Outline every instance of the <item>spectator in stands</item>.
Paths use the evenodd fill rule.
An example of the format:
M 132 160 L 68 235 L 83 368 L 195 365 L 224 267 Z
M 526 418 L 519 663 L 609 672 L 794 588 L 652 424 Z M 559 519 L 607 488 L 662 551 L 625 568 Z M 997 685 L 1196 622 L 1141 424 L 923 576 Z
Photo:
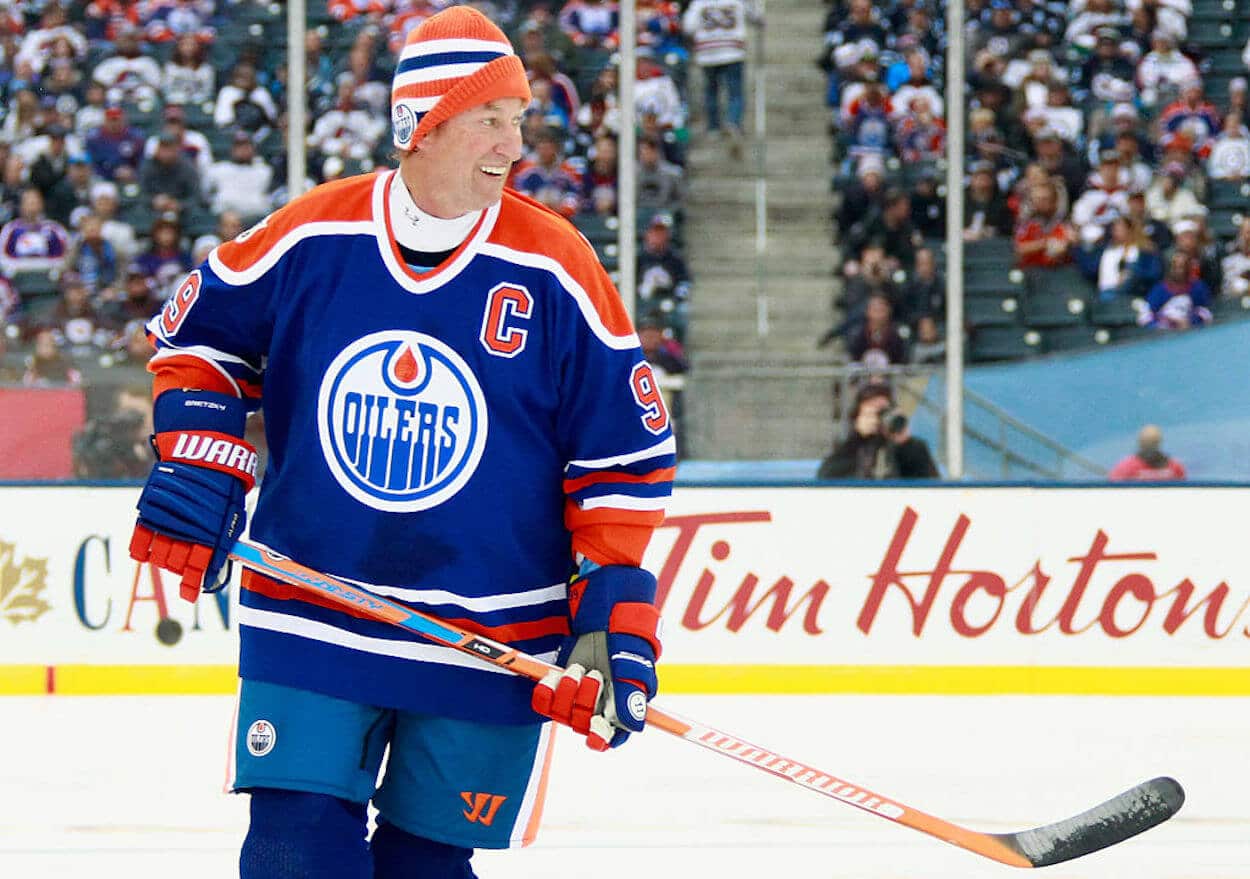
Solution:
M 35 74 L 42 71 L 42 64 L 53 56 L 54 47 L 59 43 L 66 43 L 71 50 L 71 57 L 80 60 L 86 56 L 88 46 L 85 37 L 74 28 L 68 21 L 66 9 L 59 2 L 50 2 L 42 7 L 38 27 L 30 29 L 22 40 L 16 54 L 14 61 L 15 66 L 23 62 L 32 63 Z
M 161 88 L 166 103 L 177 105 L 203 104 L 214 99 L 216 92 L 216 71 L 207 58 L 207 46 L 193 35 L 186 33 L 177 39 L 172 52 L 162 71 Z M 310 55 L 310 70 L 315 67 L 316 57 Z
M 549 79 L 537 79 L 531 83 L 531 101 L 525 112 L 529 115 L 536 115 L 541 117 L 545 126 L 556 129 L 563 133 L 571 130 L 571 120 L 569 115 L 563 107 L 555 101 L 552 83 Z
M 1154 246 L 1156 251 L 1161 253 L 1171 246 L 1172 238 L 1170 228 L 1164 223 L 1156 220 L 1150 216 L 1147 206 L 1145 192 L 1135 190 L 1128 195 L 1128 216 L 1137 223 Z
M 677 340 L 665 335 L 663 324 L 657 317 L 645 316 L 638 321 L 638 333 L 640 345 L 645 358 L 657 370 L 657 375 L 662 381 L 664 377 L 684 374 L 689 368 L 683 348 Z
M 1185 166 L 1176 161 L 1165 164 L 1162 170 L 1146 193 L 1146 206 L 1152 218 L 1169 226 L 1181 220 L 1205 213 L 1205 209 L 1191 189 L 1182 185 L 1187 173 Z
M 1150 161 L 1154 161 L 1153 146 L 1149 138 L 1139 124 L 1142 118 L 1138 109 L 1131 103 L 1124 102 L 1113 104 L 1109 114 L 1109 126 L 1098 126 L 1092 118 L 1089 125 L 1089 132 L 1092 136 L 1088 139 L 1087 156 L 1092 166 L 1097 164 L 1102 153 L 1108 149 L 1118 148 L 1121 135 L 1128 134 L 1136 135 L 1137 154 Z
M 192 245 L 191 254 L 191 266 L 199 266 L 222 241 L 214 234 L 204 234 L 195 239 Z
M 175 0 L 171 3 L 167 2 L 154 3 L 146 9 L 143 21 L 146 40 L 155 44 L 172 42 L 186 36 L 192 36 L 204 42 L 212 41 L 215 30 L 207 23 L 214 11 L 215 0 Z
M 833 310 L 842 314 L 842 320 L 833 324 L 817 341 L 817 347 L 824 347 L 836 338 L 841 338 L 849 344 L 849 340 L 861 333 L 866 317 L 867 302 L 874 296 L 882 296 L 893 304 L 900 301 L 900 294 L 892 279 L 893 265 L 886 253 L 884 245 L 881 241 L 869 241 L 853 258 L 845 261 L 843 267 L 845 282 L 840 295 L 834 295 Z
M 875 293 L 867 300 L 862 328 L 848 341 L 848 355 L 853 362 L 873 367 L 906 363 L 906 345 L 893 319 L 893 310 L 889 297 Z
M 258 84 L 256 70 L 252 63 L 242 60 L 232 68 L 228 83 L 219 90 L 213 114 L 214 125 L 219 129 L 239 128 L 247 132 L 257 132 L 274 124 L 279 113 L 270 93 Z
M 9 143 L 17 143 L 33 137 L 38 127 L 42 122 L 43 115 L 35 90 L 20 80 L 10 80 L 8 87 L 10 98 L 3 123 L 0 127 L 0 137 Z
M 1139 432 L 1137 451 L 1118 462 L 1108 474 L 1108 480 L 1115 481 L 1158 482 L 1169 481 L 1178 481 L 1186 479 L 1186 470 L 1180 462 L 1161 451 L 1162 435 L 1160 428 L 1155 425 L 1144 425 Z
M 1011 0 L 991 0 L 988 21 L 976 28 L 968 41 L 967 52 L 970 57 L 974 57 L 985 49 L 1005 58 L 1011 58 L 1020 54 L 1029 44 L 1031 37 L 1019 29 L 1017 15 Z
M 154 156 L 161 137 L 166 136 L 174 138 L 182 154 L 195 168 L 196 172 L 202 176 L 207 172 L 213 160 L 210 144 L 204 134 L 187 126 L 185 108 L 178 104 L 166 104 L 162 116 L 163 121 L 161 131 L 149 137 L 145 143 L 144 155 L 146 159 Z
M 874 210 L 880 210 L 883 205 L 885 196 L 885 167 L 882 158 L 876 155 L 866 155 L 859 158 L 856 170 L 856 179 L 844 191 L 835 218 L 840 233 L 844 238 L 855 225 L 863 223 Z
M 1127 90 L 1132 90 L 1135 77 L 1135 68 L 1121 50 L 1121 38 L 1119 28 L 1108 25 L 1095 27 L 1094 33 L 1096 39 L 1094 51 L 1082 64 L 1076 81 L 1077 87 L 1081 92 L 1090 95 L 1094 100 L 1105 103 L 1113 103 Z
M 672 213 L 679 209 L 684 197 L 684 176 L 680 167 L 663 159 L 661 142 L 656 137 L 644 137 L 638 141 L 638 159 L 636 170 L 637 205 L 640 211 L 660 211 Z
M 1223 127 L 1218 108 L 1204 99 L 1202 80 L 1195 77 L 1180 83 L 1180 97 L 1166 107 L 1160 115 L 1159 124 L 1162 131 L 1174 134 L 1183 133 L 1190 139 L 1191 148 L 1198 157 L 1203 158 L 1209 155 L 1211 146 L 1210 142 Z
M 851 426 L 846 439 L 836 445 L 831 454 L 822 461 L 817 473 L 818 479 L 902 479 L 935 478 L 940 474 L 925 441 L 911 435 L 907 416 L 893 408 L 893 398 L 888 386 L 875 383 L 863 386 L 857 394 L 850 416 Z
M 581 183 L 580 175 L 575 167 L 562 156 L 559 134 L 552 130 L 544 130 L 537 137 L 532 157 L 519 162 L 513 172 L 512 185 L 519 191 L 567 217 L 574 216 L 578 212 Z
M 44 200 L 38 189 L 31 187 L 22 192 L 18 217 L 5 224 L 0 230 L 0 270 L 10 276 L 17 272 L 30 271 L 48 271 L 61 268 L 68 252 L 68 233 L 61 224 L 47 218 L 44 214 Z
M 1142 140 L 1134 131 L 1122 131 L 1116 135 L 1114 147 L 1120 156 L 1121 166 L 1128 176 L 1127 192 L 1144 191 L 1148 189 L 1153 180 L 1153 170 L 1142 151 Z
M 354 88 L 353 95 L 355 99 L 371 109 L 376 115 L 386 115 L 385 111 L 389 94 L 389 68 L 383 70 L 377 59 L 371 35 L 372 31 L 368 29 L 360 32 L 347 57 L 347 68 L 339 75 L 336 84 L 345 81 L 350 82 Z
M 308 145 L 326 156 L 335 156 L 360 160 L 370 156 L 387 128 L 385 120 L 369 112 L 366 106 L 356 98 L 354 85 L 349 81 L 341 81 L 338 86 L 337 103 L 318 118 L 308 139 Z
M 86 288 L 93 294 L 100 294 L 113 285 L 117 279 L 118 259 L 115 247 L 103 236 L 103 225 L 101 219 L 94 214 L 88 213 L 81 218 L 75 240 L 67 262 L 67 268 L 77 274 Z
M 914 265 L 915 249 L 922 244 L 922 239 L 911 223 L 911 204 L 909 195 L 901 189 L 890 189 L 884 196 L 880 210 L 871 212 L 866 219 L 848 232 L 846 238 L 848 247 L 858 247 L 870 242 L 881 243 L 890 262 L 890 273 L 899 269 L 908 270 Z
M 122 182 L 135 180 L 142 157 L 145 140 L 141 132 L 128 124 L 124 109 L 119 106 L 109 106 L 105 112 L 105 119 L 100 127 L 91 131 L 87 138 L 87 150 L 92 158 L 97 175 L 104 179 Z
M 1071 217 L 1082 242 L 1095 242 L 1102 239 L 1111 220 L 1128 212 L 1127 197 L 1130 181 L 1129 171 L 1123 167 L 1121 153 L 1114 148 L 1103 152 L 1096 170 L 1091 173 L 1086 182 L 1086 187 L 1072 207 Z
M 691 274 L 683 257 L 674 247 L 672 241 L 673 216 L 663 213 L 655 213 L 648 224 L 636 262 L 637 294 L 639 299 L 653 308 L 672 313 L 679 338 L 684 335 L 684 311 L 691 283 Z
M 940 238 L 945 235 L 946 204 L 943 196 L 939 194 L 936 172 L 924 170 L 918 175 L 910 196 L 912 225 L 923 239 Z
M 111 325 L 119 330 L 125 327 L 132 321 L 141 321 L 145 322 L 160 311 L 164 303 L 156 294 L 154 281 L 146 272 L 142 263 L 133 260 L 126 268 L 121 298 L 108 303 L 107 316 Z
M 721 133 L 721 93 L 725 99 L 725 128 L 733 158 L 741 158 L 743 106 L 743 84 L 746 54 L 746 23 L 759 24 L 755 10 L 742 0 L 692 0 L 682 17 L 682 29 L 693 42 L 694 59 L 703 74 L 704 110 L 708 133 L 717 138 Z
M 1138 222 L 1125 215 L 1118 216 L 1109 224 L 1107 242 L 1095 248 L 1083 247 L 1077 251 L 1077 257 L 1082 269 L 1097 285 L 1099 299 L 1105 303 L 1120 299 L 1126 301 L 1145 295 L 1162 276 L 1162 263 L 1153 245 Z
M 98 181 L 91 186 L 90 195 L 91 211 L 101 219 L 103 237 L 113 246 L 119 265 L 127 262 L 139 250 L 135 230 L 130 224 L 117 219 L 119 204 L 118 188 L 114 183 L 106 181 Z
M 1059 178 L 1069 199 L 1073 198 L 1083 190 L 1086 179 L 1086 173 L 1075 151 L 1067 145 L 1056 131 L 1048 127 L 1043 129 L 1035 136 L 1034 143 L 1037 163 L 1044 169 L 1049 176 Z
M 564 5 L 559 16 L 559 24 L 575 45 L 579 47 L 613 49 L 617 46 L 618 11 L 615 5 L 602 0 L 569 0 Z
M 90 159 L 85 153 L 78 153 L 68 156 L 65 175 L 52 185 L 45 194 L 45 205 L 49 217 L 67 226 L 75 225 L 76 215 L 88 209 L 90 201 L 90 190 L 94 181 L 93 170 Z
M 81 276 L 74 272 L 66 272 L 60 280 L 61 295 L 47 319 L 47 325 L 55 331 L 57 344 L 73 358 L 93 357 L 104 351 L 112 340 L 113 336 L 104 323 L 91 297 L 91 292 Z
M 1204 282 L 1195 277 L 1191 256 L 1179 250 L 1171 253 L 1164 278 L 1150 290 L 1145 306 L 1137 317 L 1139 325 L 1168 330 L 1182 330 L 1207 324 L 1213 319 L 1208 308 L 1211 297 L 1210 290 Z
M 68 129 L 58 124 L 53 124 L 45 127 L 44 134 L 24 144 L 28 149 L 19 152 L 30 169 L 30 181 L 46 198 L 52 190 L 67 174 L 69 151 L 67 147 Z M 80 151 L 82 147 L 80 143 L 75 143 L 75 151 Z
M 215 214 L 231 209 L 248 218 L 258 218 L 268 213 L 270 208 L 269 194 L 273 183 L 273 169 L 262 159 L 257 157 L 254 142 L 247 132 L 238 129 L 233 135 L 229 159 L 212 163 L 205 181 L 205 193 Z
M 93 78 L 105 88 L 110 101 L 114 103 L 152 101 L 159 95 L 162 84 L 162 74 L 159 64 L 151 57 L 144 55 L 139 33 L 135 28 L 127 26 L 120 29 L 113 46 L 114 54 L 97 65 L 92 72 Z
M 840 127 L 849 144 L 851 155 L 861 155 L 866 153 L 885 154 L 894 151 L 896 145 L 893 139 L 892 118 L 896 116 L 895 106 L 890 99 L 883 84 L 875 79 L 863 82 L 857 95 L 846 104 L 840 118 Z
M 941 323 L 945 318 L 946 304 L 945 278 L 938 269 L 936 256 L 933 250 L 927 247 L 921 247 L 916 252 L 914 269 L 894 300 L 897 304 L 894 312 L 900 321 L 916 327 L 924 317 L 930 317 Z
M 1033 187 L 1030 193 L 1030 216 L 1018 226 L 1014 236 L 1017 264 L 1022 268 L 1050 268 L 1071 263 L 1071 249 L 1076 239 L 1075 232 L 1057 211 L 1057 198 L 1054 185 L 1048 182 Z
M 598 73 L 590 88 L 590 93 L 586 101 L 582 103 L 576 118 L 579 139 L 594 138 L 606 134 L 616 137 L 620 129 L 620 115 L 616 100 L 617 72 L 614 66 L 608 65 Z
M 75 112 L 73 127 L 76 132 L 89 132 L 103 125 L 107 107 L 107 93 L 103 86 L 98 83 L 92 82 L 87 85 L 84 96 L 83 105 Z
M 164 132 L 160 135 L 154 154 L 141 165 L 139 177 L 140 190 L 153 211 L 178 213 L 194 207 L 200 200 L 200 177 L 193 163 L 183 155 L 179 138 L 171 132 Z
M 560 23 L 553 13 L 551 4 L 545 0 L 539 0 L 530 6 L 527 14 L 521 21 L 517 30 L 517 38 L 520 44 L 520 51 L 523 56 L 535 52 L 544 52 L 550 54 L 560 68 L 568 65 L 572 58 L 576 47 L 569 35 L 561 28 Z
M 916 339 L 911 348 L 910 363 L 917 365 L 939 365 L 945 362 L 946 356 L 946 344 L 941 335 L 937 319 L 932 315 L 927 314 L 920 317 L 916 324 Z
M 581 204 L 580 209 L 582 213 L 591 213 L 606 217 L 615 215 L 617 210 L 617 194 L 618 146 L 615 138 L 606 134 L 594 140 L 594 146 L 588 155 L 589 165 L 582 179 Z
M 224 210 L 219 213 L 216 237 L 222 242 L 233 240 L 244 231 L 243 218 L 239 212 L 232 210 Z
M 662 132 L 675 132 L 685 127 L 685 105 L 674 81 L 649 48 L 640 47 L 637 54 L 635 93 L 635 105 L 640 121 L 648 114 L 654 114 L 656 123 Z
M 545 52 L 526 53 L 524 60 L 532 93 L 536 84 L 543 84 L 542 89 L 551 106 L 557 109 L 564 119 L 563 127 L 567 129 L 576 117 L 581 104 L 576 85 L 572 79 L 558 69 L 555 59 Z
M 1250 294 L 1250 217 L 1242 219 L 1232 251 L 1221 261 L 1221 273 L 1222 283 L 1220 291 L 1223 297 L 1238 297 Z
M 1243 180 L 1250 176 L 1250 132 L 1243 123 L 1241 115 L 1235 112 L 1225 115 L 1221 133 L 1213 139 L 1210 154 L 1205 165 L 1208 178 L 1226 180 Z
M 151 227 L 149 248 L 135 258 L 146 276 L 152 279 L 156 296 L 163 301 L 171 295 L 186 274 L 192 267 L 190 254 L 183 248 L 181 226 L 176 213 L 166 212 L 156 218 Z
M 82 374 L 61 351 L 54 330 L 50 328 L 42 328 L 35 334 L 32 354 L 27 356 L 25 372 L 21 382 L 28 387 L 41 387 L 64 384 L 77 387 L 82 381 Z
M 963 239 L 967 241 L 975 241 L 1012 234 L 1014 221 L 1005 196 L 1000 192 L 992 164 L 978 161 L 972 164 L 969 187 L 965 197 Z
M 1191 269 L 1195 278 L 1202 279 L 1211 292 L 1221 289 L 1220 262 L 1220 253 L 1206 226 L 1205 220 L 1201 215 L 1175 223 L 1172 228 L 1174 250 L 1187 254 L 1191 260 Z
M 1184 83 L 1198 78 L 1199 72 L 1194 62 L 1177 49 L 1177 35 L 1160 27 L 1151 34 L 1151 50 L 1140 61 L 1137 68 L 1137 80 L 1142 104 L 1148 109 L 1164 106 L 1173 99 Z

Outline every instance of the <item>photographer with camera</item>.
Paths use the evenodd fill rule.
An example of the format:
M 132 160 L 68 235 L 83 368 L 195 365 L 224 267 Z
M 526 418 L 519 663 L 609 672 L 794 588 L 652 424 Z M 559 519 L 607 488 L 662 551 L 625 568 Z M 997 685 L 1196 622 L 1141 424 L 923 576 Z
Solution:
M 862 387 L 856 397 L 851 416 L 851 427 L 846 438 L 821 462 L 817 475 L 819 479 L 912 479 L 939 478 L 938 470 L 926 443 L 910 434 L 909 422 L 905 413 L 894 407 L 890 388 L 883 384 L 872 384 Z

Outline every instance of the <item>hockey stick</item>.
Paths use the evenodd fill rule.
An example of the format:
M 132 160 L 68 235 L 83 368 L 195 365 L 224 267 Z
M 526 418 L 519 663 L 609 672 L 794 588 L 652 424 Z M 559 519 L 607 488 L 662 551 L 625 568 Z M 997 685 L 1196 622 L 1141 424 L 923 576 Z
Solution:
M 826 796 L 945 841 L 982 856 L 1015 867 L 1043 867 L 1080 857 L 1123 841 L 1169 819 L 1184 802 L 1184 791 L 1174 779 L 1163 777 L 1147 781 L 1081 814 L 1049 825 L 1015 833 L 995 834 L 974 831 L 925 813 L 768 749 L 760 748 L 730 734 L 671 714 L 652 703 L 647 710 L 648 725 Z M 239 540 L 230 556 L 258 573 L 317 594 L 351 608 L 536 681 L 556 667 L 533 656 L 369 592 L 361 588 L 299 564 L 260 545 Z

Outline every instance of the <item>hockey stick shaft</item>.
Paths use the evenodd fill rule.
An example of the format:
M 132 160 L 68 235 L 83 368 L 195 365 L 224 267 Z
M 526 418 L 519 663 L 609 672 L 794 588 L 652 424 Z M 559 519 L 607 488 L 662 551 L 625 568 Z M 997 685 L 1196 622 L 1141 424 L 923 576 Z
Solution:
M 729 733 L 678 716 L 652 703 L 648 706 L 647 724 L 704 748 L 803 787 L 814 792 L 945 841 L 992 860 L 1015 867 L 1044 866 L 1087 854 L 1126 839 L 1171 817 L 1184 801 L 1179 785 L 1167 778 L 1146 782 L 1081 815 L 1048 826 L 1013 834 L 990 834 L 971 830 L 918 810 L 809 765 L 755 745 Z M 301 588 L 374 618 L 394 625 L 536 682 L 557 667 L 529 654 L 372 593 L 364 589 L 298 563 L 249 540 L 237 542 L 230 556 L 249 568 L 270 578 Z

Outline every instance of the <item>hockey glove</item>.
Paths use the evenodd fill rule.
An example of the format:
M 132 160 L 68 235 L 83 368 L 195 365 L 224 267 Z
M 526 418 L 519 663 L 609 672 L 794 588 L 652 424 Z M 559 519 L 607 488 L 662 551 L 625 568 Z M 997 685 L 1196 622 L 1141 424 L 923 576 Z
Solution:
M 193 603 L 201 590 L 211 592 L 220 589 L 229 580 L 228 552 L 245 528 L 247 517 L 243 499 L 255 483 L 257 456 L 254 448 L 243 439 L 247 411 L 242 401 L 224 394 L 190 390 L 171 390 L 161 394 L 155 403 L 153 418 L 156 431 L 152 444 L 158 457 L 138 503 L 138 518 L 130 546 L 130 556 L 138 562 L 150 562 L 181 576 L 180 595 Z
M 627 566 L 597 566 L 587 562 L 569 587 L 570 637 L 561 648 L 557 661 L 565 671 L 552 671 L 535 685 L 532 697 L 533 710 L 568 726 L 587 737 L 587 745 L 598 752 L 623 744 L 630 734 L 644 729 L 647 704 L 657 691 L 655 663 L 660 654 L 659 630 L 660 616 L 654 604 L 657 585 L 655 577 L 643 569 Z

